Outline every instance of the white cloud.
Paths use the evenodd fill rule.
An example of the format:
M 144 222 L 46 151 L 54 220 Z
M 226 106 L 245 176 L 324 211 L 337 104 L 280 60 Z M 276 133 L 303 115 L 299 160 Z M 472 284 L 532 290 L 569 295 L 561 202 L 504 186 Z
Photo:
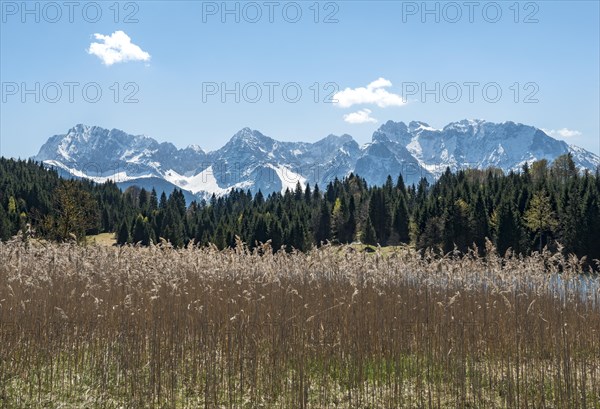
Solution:
M 392 83 L 388 80 L 383 78 L 379 78 L 366 86 L 353 89 L 351 88 L 347 88 L 334 94 L 333 98 L 340 107 L 348 108 L 354 105 L 365 104 L 374 104 L 381 108 L 384 108 L 390 106 L 403 106 L 405 103 L 400 95 L 388 92 L 385 88 L 391 87 Z
M 563 129 L 553 130 L 542 129 L 545 133 L 549 135 L 554 137 L 569 138 L 577 137 L 582 135 L 581 131 L 566 129 L 568 128 L 561 128 Z
M 345 122 L 353 124 L 372 123 L 376 123 L 378 120 L 369 115 L 373 112 L 369 109 L 364 109 L 343 116 Z
M 150 54 L 131 42 L 131 38 L 123 31 L 116 31 L 110 35 L 94 34 L 95 39 L 102 42 L 92 42 L 87 52 L 100 58 L 105 65 L 110 66 L 116 63 L 131 61 L 149 61 L 151 57 Z

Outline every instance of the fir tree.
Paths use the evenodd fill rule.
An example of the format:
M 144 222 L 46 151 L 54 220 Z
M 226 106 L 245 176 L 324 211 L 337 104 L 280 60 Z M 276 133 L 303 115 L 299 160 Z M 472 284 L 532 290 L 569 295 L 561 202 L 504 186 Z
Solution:
M 490 237 L 490 233 L 488 217 L 484 202 L 482 197 L 479 193 L 478 195 L 471 215 L 470 224 L 472 230 L 473 240 L 478 249 L 479 254 L 482 255 L 485 249 L 485 239 Z
M 159 208 L 163 210 L 166 209 L 167 205 L 167 197 L 164 191 L 163 190 L 160 197 Z
M 121 224 L 117 237 L 117 243 L 118 245 L 122 245 L 126 244 L 130 241 L 130 237 L 129 228 L 126 221 L 124 220 Z
M 331 239 L 331 215 L 328 203 L 329 202 L 325 201 L 321 205 L 319 214 L 318 221 L 315 233 L 315 243 L 319 246 L 323 243 Z
M 393 223 L 394 231 L 397 236 L 398 241 L 401 243 L 407 243 L 410 241 L 409 232 L 409 218 L 407 205 L 403 194 L 401 194 L 398 201 L 394 215 L 394 219 Z
M 158 202 L 157 193 L 155 189 L 156 188 L 153 188 L 150 194 L 149 205 L 149 210 L 152 211 L 157 210 L 158 208 Z
M 517 253 L 522 253 L 522 230 L 516 214 L 513 208 L 509 203 L 505 202 L 496 211 L 494 219 L 496 228 L 496 249 L 501 256 L 504 256 L 510 247 L 513 251 Z
M 370 218 L 371 217 L 367 217 L 362 231 L 361 240 L 364 244 L 372 245 L 376 245 L 377 243 L 377 238 L 375 230 L 372 222 Z

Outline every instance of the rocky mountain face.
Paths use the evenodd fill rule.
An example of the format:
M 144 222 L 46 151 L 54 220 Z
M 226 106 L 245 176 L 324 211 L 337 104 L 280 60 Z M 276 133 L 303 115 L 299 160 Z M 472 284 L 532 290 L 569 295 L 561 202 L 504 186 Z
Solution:
M 342 178 L 353 172 L 363 177 L 371 184 L 382 184 L 389 175 L 396 176 L 401 173 L 408 184 L 416 183 L 423 177 L 432 180 L 442 174 L 448 166 L 452 169 L 497 167 L 507 171 L 520 169 L 524 163 L 542 159 L 552 160 L 561 155 L 570 152 L 579 168 L 594 170 L 600 165 L 600 157 L 583 149 L 552 138 L 538 128 L 513 122 L 493 123 L 480 120 L 464 120 L 448 124 L 442 129 L 435 129 L 423 122 L 387 122 L 374 132 L 371 142 L 361 147 L 350 135 L 330 135 L 314 143 L 278 141 L 250 128 L 241 129 L 221 149 L 207 153 L 197 146 L 179 149 L 169 142 L 160 143 L 148 136 L 132 135 L 116 129 L 109 130 L 94 126 L 76 125 L 65 134 L 51 136 L 34 158 L 56 168 L 65 176 L 89 178 L 98 182 L 113 180 L 123 188 L 133 185 L 168 192 L 177 187 L 183 189 L 188 200 L 225 194 L 234 187 L 267 193 L 294 188 L 297 183 L 323 186 L 335 178 Z

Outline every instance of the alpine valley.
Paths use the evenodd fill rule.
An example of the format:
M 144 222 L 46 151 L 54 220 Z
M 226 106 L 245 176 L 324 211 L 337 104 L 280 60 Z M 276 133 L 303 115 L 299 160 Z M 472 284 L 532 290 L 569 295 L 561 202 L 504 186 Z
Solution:
M 122 189 L 134 185 L 169 193 L 176 187 L 182 189 L 187 200 L 224 195 L 233 188 L 269 193 L 294 189 L 297 183 L 323 186 L 335 178 L 343 178 L 353 172 L 366 179 L 369 184 L 383 184 L 388 175 L 396 176 L 401 173 L 406 183 L 414 184 L 424 177 L 431 181 L 441 175 L 448 167 L 452 170 L 467 168 L 499 168 L 506 172 L 521 169 L 524 164 L 543 159 L 550 161 L 569 152 L 578 168 L 594 171 L 600 166 L 600 157 L 579 147 L 554 139 L 538 128 L 514 122 L 493 123 L 482 120 L 463 120 L 448 124 L 442 129 L 435 129 L 423 122 L 387 122 L 374 132 L 371 142 L 361 146 L 349 135 L 330 135 L 314 143 L 278 141 L 255 130 L 244 128 L 234 135 L 223 147 L 209 153 L 196 146 L 179 149 L 169 142 L 160 143 L 148 136 L 132 135 L 116 129 L 110 130 L 95 126 L 77 125 L 64 134 L 50 137 L 33 159 L 55 168 L 65 177 L 87 178 L 99 182 L 114 180 Z

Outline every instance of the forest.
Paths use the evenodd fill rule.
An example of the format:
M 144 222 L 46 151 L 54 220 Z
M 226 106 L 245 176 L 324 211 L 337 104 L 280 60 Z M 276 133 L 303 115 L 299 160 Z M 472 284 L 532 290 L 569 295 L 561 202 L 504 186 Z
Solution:
M 68 180 L 60 178 L 57 172 L 32 161 L 0 159 L 0 239 L 7 240 L 19 233 L 23 238 L 85 242 L 85 236 L 114 231 L 118 245 L 130 243 L 145 246 L 165 240 L 175 247 L 213 244 L 220 249 L 236 247 L 236 236 L 251 248 L 270 241 L 272 250 L 307 251 L 328 242 L 334 244 L 360 242 L 364 244 L 385 246 L 410 245 L 418 250 L 431 249 L 440 254 L 455 252 L 464 253 L 475 246 L 481 256 L 486 250 L 486 239 L 490 240 L 499 254 L 503 256 L 508 252 L 526 255 L 545 248 L 586 258 L 593 268 L 593 260 L 600 259 L 600 194 L 600 175 L 577 169 L 569 155 L 564 155 L 551 162 L 541 160 L 525 166 L 519 171 L 505 174 L 499 169 L 447 171 L 432 184 L 423 178 L 417 185 L 405 185 L 401 175 L 389 176 L 384 186 L 370 186 L 358 175 L 351 174 L 343 180 L 334 180 L 326 186 L 297 186 L 295 190 L 265 195 L 261 192 L 235 190 L 224 196 L 186 203 L 183 193 L 176 189 L 168 195 L 132 186 L 123 192 L 112 182 L 98 184 L 85 180 Z

